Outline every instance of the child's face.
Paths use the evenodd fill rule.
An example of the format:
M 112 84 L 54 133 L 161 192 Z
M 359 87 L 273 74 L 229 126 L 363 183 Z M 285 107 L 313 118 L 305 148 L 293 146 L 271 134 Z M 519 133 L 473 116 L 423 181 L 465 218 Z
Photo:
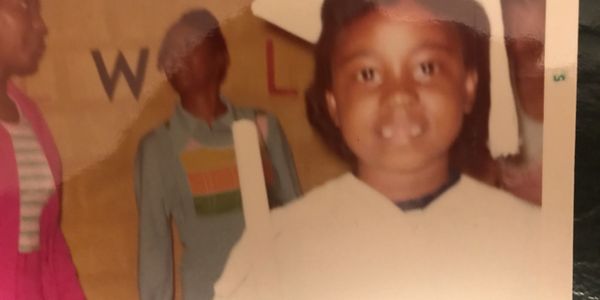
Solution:
M 0 0 L 0 71 L 10 73 L 1 75 L 25 75 L 34 72 L 37 68 L 45 49 L 45 38 L 47 34 L 47 28 L 40 14 L 40 4 L 38 0 Z
M 170 75 L 170 81 L 178 92 L 183 93 L 188 93 L 193 91 L 206 89 L 209 85 L 220 85 L 220 78 L 219 74 L 223 73 L 226 66 L 226 58 L 223 54 L 217 53 L 209 42 L 200 40 L 192 43 L 197 45 L 192 46 L 189 51 L 184 47 L 180 46 L 185 54 L 177 58 L 175 65 L 176 71 Z M 186 37 L 185 33 L 178 33 L 181 37 L 175 40 L 183 43 Z
M 469 112 L 473 103 L 477 82 L 477 72 L 466 70 L 458 30 L 447 23 L 432 22 L 436 17 L 423 8 L 411 2 L 404 1 L 399 4 L 384 7 L 368 14 L 347 26 L 339 36 L 332 57 L 332 86 L 326 97 L 331 116 L 341 131 L 347 144 L 358 158 L 358 170 L 366 168 L 396 172 L 415 172 L 441 162 L 447 165 L 449 149 L 459 134 L 464 114 Z
M 209 82 L 211 78 L 211 74 L 207 71 L 214 68 L 214 60 L 211 60 L 207 45 L 201 44 L 193 48 L 188 54 L 181 58 L 179 70 L 174 74 L 173 78 L 176 83 L 179 90 L 185 90 L 192 89 L 197 86 L 205 87 L 207 82 Z

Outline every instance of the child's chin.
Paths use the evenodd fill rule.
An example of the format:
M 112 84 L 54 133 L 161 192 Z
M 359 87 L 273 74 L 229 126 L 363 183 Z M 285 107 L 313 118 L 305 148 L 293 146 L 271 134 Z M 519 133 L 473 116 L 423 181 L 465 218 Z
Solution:
M 30 61 L 25 64 L 22 65 L 16 70 L 15 75 L 20 76 L 26 76 L 31 75 L 37 72 L 39 68 L 39 62 L 37 61 Z
M 406 173 L 417 172 L 423 169 L 427 164 L 428 159 L 424 157 L 418 153 L 412 154 L 413 155 L 408 154 L 398 157 L 397 153 L 394 157 L 383 157 L 379 163 L 381 167 L 395 173 Z

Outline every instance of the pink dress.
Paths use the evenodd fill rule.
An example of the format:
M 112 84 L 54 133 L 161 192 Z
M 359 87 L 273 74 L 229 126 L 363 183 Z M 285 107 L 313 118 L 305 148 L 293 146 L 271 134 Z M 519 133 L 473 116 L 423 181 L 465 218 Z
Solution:
M 0 300 L 35 300 L 39 299 L 50 300 L 75 300 L 86 299 L 80 286 L 67 244 L 60 228 L 60 201 L 62 192 L 60 159 L 49 130 L 35 104 L 9 83 L 8 90 L 9 95 L 22 111 L 24 118 L 28 120 L 43 150 L 54 179 L 54 191 L 49 197 L 40 217 L 39 250 L 25 254 L 19 252 L 20 195 L 17 165 L 11 137 L 5 127 L 0 125 Z
M 17 264 L 18 275 L 16 279 L 17 287 L 16 300 L 41 300 L 45 299 L 43 295 L 41 266 L 42 264 L 39 251 L 29 253 L 19 253 Z

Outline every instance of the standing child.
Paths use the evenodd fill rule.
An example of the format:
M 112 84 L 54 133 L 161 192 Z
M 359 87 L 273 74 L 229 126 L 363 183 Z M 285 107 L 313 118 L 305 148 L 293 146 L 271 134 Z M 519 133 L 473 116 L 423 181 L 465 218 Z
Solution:
M 46 123 L 35 103 L 8 81 L 12 78 L 34 74 L 37 70 L 45 48 L 46 26 L 40 12 L 39 0 L 0 0 L 0 299 L 33 300 L 79 300 L 85 298 L 79 283 L 67 244 L 60 227 L 60 204 L 62 196 L 62 172 L 59 154 Z
M 221 94 L 221 87 L 225 79 L 229 63 L 229 54 L 225 40 L 215 17 L 208 10 L 198 9 L 186 13 L 170 27 L 163 41 L 158 64 L 181 99 L 171 119 L 144 138 L 139 149 L 136 173 L 136 191 L 140 214 L 139 235 L 139 286 L 141 299 L 173 299 L 173 268 L 172 239 L 170 223 L 171 218 L 176 224 L 183 247 L 181 267 L 183 294 L 184 299 L 210 299 L 213 294 L 212 286 L 220 275 L 230 250 L 241 235 L 244 225 L 231 126 L 234 121 L 240 119 L 254 120 L 261 129 L 264 144 L 263 159 L 267 172 L 268 190 L 272 206 L 281 205 L 299 196 L 299 186 L 292 157 L 282 129 L 274 116 L 256 109 L 233 106 Z
M 484 10 L 473 0 L 325 0 L 322 10 L 322 33 L 316 46 L 314 82 L 307 95 L 308 112 L 311 123 L 333 148 L 353 164 L 353 173 L 344 175 L 314 190 L 292 205 L 271 214 L 273 256 L 255 256 L 258 247 L 250 235 L 245 235 L 232 254 L 222 277 L 215 287 L 217 299 L 266 299 L 265 291 L 276 299 L 540 299 L 536 280 L 539 209 L 467 176 L 454 160 L 455 150 L 469 149 L 462 144 L 465 133 L 478 131 L 466 118 L 481 118 L 476 109 L 487 96 L 482 91 L 488 83 L 488 22 Z M 264 271 L 270 267 L 273 281 L 265 281 Z

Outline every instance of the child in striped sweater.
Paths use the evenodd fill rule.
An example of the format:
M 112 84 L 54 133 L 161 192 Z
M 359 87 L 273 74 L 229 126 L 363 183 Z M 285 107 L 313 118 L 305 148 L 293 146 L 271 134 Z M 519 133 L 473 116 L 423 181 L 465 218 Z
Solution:
M 135 181 L 140 220 L 139 229 L 140 238 L 139 243 L 139 285 L 141 299 L 173 299 L 173 263 L 170 219 L 174 220 L 184 247 L 181 265 L 183 294 L 184 299 L 210 299 L 213 293 L 212 286 L 220 274 L 230 250 L 237 241 L 244 228 L 241 199 L 231 127 L 235 120 L 248 119 L 255 121 L 260 129 L 263 145 L 263 161 L 265 166 L 271 206 L 281 205 L 299 196 L 300 191 L 293 160 L 281 126 L 273 115 L 256 109 L 234 106 L 220 94 L 220 88 L 225 78 L 229 62 L 227 46 L 216 19 L 209 11 L 199 9 L 186 13 L 167 32 L 159 56 L 159 65 L 181 98 L 170 121 L 146 136 L 141 143 L 138 154 Z

